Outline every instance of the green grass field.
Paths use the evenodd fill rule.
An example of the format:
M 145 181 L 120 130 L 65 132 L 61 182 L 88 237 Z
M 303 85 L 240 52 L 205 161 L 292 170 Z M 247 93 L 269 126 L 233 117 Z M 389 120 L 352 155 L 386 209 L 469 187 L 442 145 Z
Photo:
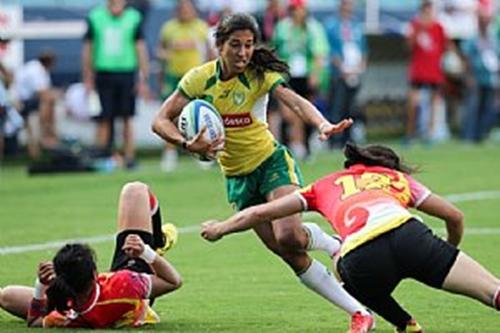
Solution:
M 127 181 L 136 180 L 147 182 L 159 196 L 166 219 L 175 223 L 181 228 L 199 225 L 202 220 L 227 217 L 232 212 L 225 199 L 224 181 L 217 168 L 202 172 L 189 157 L 181 160 L 181 168 L 174 174 L 161 174 L 156 160 L 145 160 L 137 172 L 118 172 L 111 174 L 90 174 L 29 177 L 21 167 L 5 167 L 0 173 L 0 287 L 10 284 L 33 284 L 37 262 L 51 257 L 55 252 L 54 248 L 18 253 L 10 253 L 14 247 L 72 239 L 114 234 L 116 209 L 120 187 Z M 178 292 L 157 300 L 155 308 L 163 320 L 159 325 L 140 329 L 146 331 L 175 332 L 346 332 L 349 320 L 348 316 L 307 290 L 284 264 L 265 249 L 252 232 L 230 236 L 215 244 L 210 244 L 202 240 L 196 228 L 184 228 L 177 245 L 167 256 L 183 275 L 184 285 Z M 409 149 L 394 146 L 407 160 L 421 166 L 421 172 L 415 176 L 436 192 L 444 195 L 490 191 L 491 198 L 463 198 L 457 204 L 466 214 L 466 234 L 460 247 L 500 277 L 500 221 L 498 214 L 500 203 L 500 147 L 490 144 L 480 147 L 465 146 L 451 143 L 430 148 L 416 147 Z M 395 295 L 429 332 L 500 332 L 500 314 L 474 301 L 427 288 L 411 281 L 401 283 Z M 302 169 L 307 182 L 341 167 L 342 158 L 339 152 L 319 156 L 315 161 L 303 165 Z M 0 311 L 0 332 L 26 332 L 24 322 Z M 93 244 L 98 254 L 100 271 L 108 267 L 113 247 L 111 240 Z M 391 327 L 380 318 L 377 323 L 377 332 L 392 332 Z M 441 230 L 443 224 L 427 217 L 426 222 L 436 230 Z M 317 221 L 326 231 L 330 227 L 315 215 L 308 220 Z M 315 256 L 328 265 L 328 258 L 318 252 Z

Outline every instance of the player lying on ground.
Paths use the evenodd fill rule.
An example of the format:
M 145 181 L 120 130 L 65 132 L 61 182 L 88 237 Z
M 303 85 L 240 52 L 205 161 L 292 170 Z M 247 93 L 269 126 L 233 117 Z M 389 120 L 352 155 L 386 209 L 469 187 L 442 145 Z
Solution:
M 432 287 L 471 297 L 499 310 L 500 306 L 500 280 L 463 252 L 457 249 L 463 234 L 463 213 L 452 204 L 429 190 L 409 175 L 413 170 L 402 164 L 397 154 L 389 148 L 375 145 L 362 148 L 349 143 L 345 150 L 345 170 L 332 173 L 301 190 L 274 201 L 246 209 L 223 222 L 207 221 L 202 226 L 202 235 L 206 240 L 215 241 L 228 234 L 248 229 L 270 220 L 308 210 L 320 212 L 344 240 L 337 268 L 348 292 L 395 326 L 398 332 L 422 332 L 422 328 L 409 313 L 404 310 L 391 295 L 401 280 L 405 278 L 412 278 Z M 419 218 L 408 211 L 409 206 L 443 220 L 446 224 L 448 236 L 447 241 L 433 235 L 430 229 Z
M 34 288 L 19 286 L 8 286 L 0 290 L 0 307 L 12 314 L 27 320 L 28 325 L 32 327 L 69 327 L 102 328 L 135 327 L 159 322 L 159 317 L 150 307 L 150 300 L 180 288 L 182 278 L 172 265 L 156 252 L 167 251 L 176 241 L 177 235 L 174 225 L 165 225 L 162 233 L 160 213 L 157 200 L 144 183 L 133 182 L 125 185 L 122 189 L 118 211 L 118 234 L 110 272 L 98 274 L 96 269 L 95 254 L 91 248 L 82 244 L 67 244 L 58 251 L 52 261 L 39 263 L 38 277 Z

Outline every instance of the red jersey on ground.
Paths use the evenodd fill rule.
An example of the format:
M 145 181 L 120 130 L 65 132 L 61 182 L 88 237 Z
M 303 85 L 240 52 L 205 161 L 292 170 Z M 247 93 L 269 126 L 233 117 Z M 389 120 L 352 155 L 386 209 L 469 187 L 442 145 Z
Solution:
M 446 49 L 447 38 L 445 34 L 444 29 L 440 23 L 436 21 L 429 24 L 423 24 L 417 17 L 410 22 L 409 33 L 410 38 L 416 40 L 411 50 L 409 70 L 410 81 L 415 81 L 424 83 L 439 84 L 444 83 L 444 76 L 441 63 L 443 55 Z
M 43 318 L 43 327 L 73 327 L 96 328 L 117 328 L 126 326 L 135 327 L 143 325 L 147 323 L 155 323 L 159 322 L 159 318 L 156 314 L 149 306 L 149 302 L 148 298 L 151 290 L 151 276 L 147 274 L 134 272 L 127 270 L 122 270 L 115 272 L 99 274 L 95 287 L 87 303 L 82 310 L 76 311 L 70 310 L 64 316 L 55 310 Z
M 322 214 L 330 223 L 333 229 L 339 233 L 344 242 L 342 248 L 342 255 L 364 243 L 380 235 L 401 225 L 414 216 L 408 211 L 407 207 L 418 207 L 431 193 L 427 188 L 408 175 L 398 171 L 382 167 L 371 167 L 358 164 L 345 170 L 334 173 L 319 180 L 305 188 L 297 192 L 304 205 L 304 210 L 316 211 Z

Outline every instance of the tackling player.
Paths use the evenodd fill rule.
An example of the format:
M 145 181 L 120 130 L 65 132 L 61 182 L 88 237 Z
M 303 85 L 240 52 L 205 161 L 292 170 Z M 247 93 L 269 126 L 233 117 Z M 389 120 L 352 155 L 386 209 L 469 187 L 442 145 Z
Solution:
M 500 280 L 463 252 L 457 249 L 463 234 L 463 213 L 453 205 L 428 189 L 409 175 L 413 170 L 402 164 L 397 154 L 389 148 L 375 145 L 362 148 L 348 143 L 345 149 L 345 170 L 332 173 L 301 190 L 272 202 L 247 209 L 222 222 L 210 221 L 203 224 L 202 237 L 213 242 L 228 234 L 248 229 L 266 221 L 308 210 L 320 212 L 344 240 L 337 268 L 348 292 L 395 326 L 397 332 L 423 332 L 421 327 L 410 314 L 403 309 L 391 295 L 401 280 L 412 278 L 432 287 L 471 297 L 500 311 Z M 416 216 L 410 213 L 408 208 L 414 208 L 443 220 L 446 224 L 448 236 L 446 241 L 433 235 L 432 231 Z
M 118 214 L 118 234 L 116 238 L 116 246 L 111 267 L 111 272 L 98 274 L 96 269 L 95 254 L 91 248 L 82 244 L 68 244 L 62 247 L 51 261 L 39 263 L 38 277 L 34 288 L 19 286 L 8 286 L 0 291 L 0 307 L 12 314 L 27 320 L 28 326 L 33 327 L 113 328 L 126 327 L 135 327 L 159 322 L 159 317 L 150 306 L 150 300 L 180 288 L 182 279 L 173 266 L 152 248 L 158 248 L 164 251 L 168 250 L 176 241 L 177 236 L 175 226 L 166 224 L 164 230 L 164 238 L 160 243 L 156 243 L 153 231 L 152 220 L 158 221 L 159 212 L 156 198 L 144 183 L 137 182 L 125 184 L 121 193 Z M 151 213 L 156 216 L 153 220 Z

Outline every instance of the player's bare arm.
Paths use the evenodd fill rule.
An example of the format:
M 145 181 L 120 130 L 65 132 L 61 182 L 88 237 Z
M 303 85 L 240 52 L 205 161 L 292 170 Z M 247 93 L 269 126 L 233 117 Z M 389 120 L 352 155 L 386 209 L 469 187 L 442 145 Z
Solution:
M 183 144 L 186 141 L 177 128 L 175 120 L 180 114 L 184 106 L 190 102 L 180 91 L 177 90 L 165 100 L 160 108 L 160 110 L 155 117 L 152 124 L 152 131 L 166 141 L 179 146 Z
M 284 86 L 278 86 L 274 92 L 274 97 L 287 106 L 291 110 L 297 114 L 307 123 L 317 128 L 320 134 L 320 139 L 325 140 L 334 134 L 340 133 L 352 125 L 353 121 L 351 118 L 345 119 L 336 124 L 331 124 L 316 108 L 311 102 L 297 94 L 292 90 Z
M 464 225 L 463 221 L 464 217 L 463 213 L 456 207 L 448 201 L 435 194 L 432 194 L 422 202 L 418 208 L 418 210 L 422 211 L 430 215 L 444 220 L 446 224 L 447 234 L 447 241 L 453 245 L 458 246 L 463 236 L 464 230 Z
M 296 194 L 290 194 L 268 203 L 250 207 L 234 215 L 225 221 L 221 222 L 214 220 L 207 221 L 202 224 L 201 236 L 207 240 L 212 241 L 216 241 L 228 234 L 244 231 L 252 228 L 261 223 L 291 215 L 301 212 L 303 209 L 302 203 Z
M 197 153 L 203 156 L 215 156 L 219 150 L 223 141 L 223 137 L 218 138 L 212 142 L 208 142 L 205 140 L 203 135 L 206 129 L 204 128 L 194 137 L 190 140 L 186 140 L 179 131 L 174 121 L 179 117 L 184 107 L 190 102 L 179 90 L 177 90 L 168 97 L 162 105 L 159 112 L 155 117 L 152 124 L 152 130 L 164 140 L 181 147 L 193 153 Z

